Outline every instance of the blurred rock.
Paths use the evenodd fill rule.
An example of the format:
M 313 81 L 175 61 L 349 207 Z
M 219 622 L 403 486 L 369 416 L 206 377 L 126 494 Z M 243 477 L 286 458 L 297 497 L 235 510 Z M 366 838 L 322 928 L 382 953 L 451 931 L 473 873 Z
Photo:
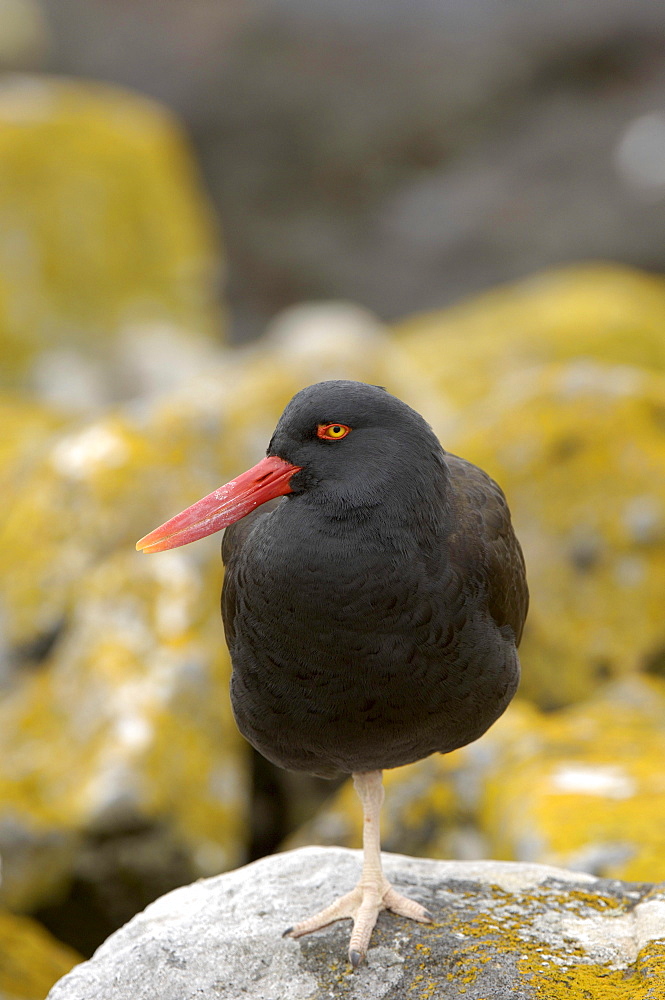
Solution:
M 42 1000 L 53 984 L 83 959 L 71 949 L 57 941 L 34 921 L 28 918 L 0 911 L 0 997 L 4 1000 Z
M 381 819 L 382 850 L 422 857 L 470 860 L 489 856 L 487 840 L 478 823 L 482 786 L 479 775 L 471 775 L 466 754 L 459 752 L 448 755 L 434 755 L 409 766 L 385 771 L 383 776 L 386 793 Z M 351 781 L 347 781 L 329 799 L 309 822 L 305 823 L 284 841 L 282 848 L 287 850 L 312 844 L 356 848 L 362 847 L 363 820 L 357 796 Z
M 3 384 L 36 388 L 46 400 L 84 409 L 146 388 L 144 372 L 130 369 L 123 357 L 126 341 L 150 337 L 150 347 L 160 365 L 161 388 L 168 368 L 172 385 L 182 374 L 181 357 L 169 357 L 166 348 L 174 340 L 190 341 L 199 352 L 219 334 L 218 282 L 219 254 L 210 209 L 206 202 L 184 136 L 168 112 L 148 100 L 103 84 L 10 74 L 0 84 L 0 320 L 0 353 Z
M 0 70 L 24 70 L 40 68 L 44 62 L 52 43 L 49 27 L 42 4 L 36 0 L 0 0 L 0 24 L 2 28 L 0 35 Z
M 165 845 L 178 844 L 185 859 L 176 862 L 178 880 L 236 865 L 246 855 L 248 799 L 246 749 L 231 718 L 227 689 L 230 668 L 218 612 L 221 571 L 217 543 L 149 560 L 133 551 L 133 543 L 142 533 L 237 471 L 242 458 L 220 436 L 217 414 L 165 403 L 143 417 L 115 414 L 53 438 L 22 480 L 0 529 L 5 571 L 0 579 L 0 609 L 5 623 L 4 688 L 0 709 L 0 849 L 6 865 L 0 897 L 16 909 L 34 908 L 62 895 L 75 870 L 74 853 L 86 838 L 139 828 L 162 829 L 164 866 L 170 867 L 173 851 Z M 11 488 L 15 466 L 2 471 Z
M 497 288 L 443 311 L 414 315 L 395 327 L 397 338 L 414 363 L 434 381 L 438 390 L 453 398 L 458 405 L 473 404 L 495 389 L 506 377 L 514 380 L 516 371 L 523 371 L 526 380 L 530 369 L 545 362 L 587 358 L 608 364 L 633 365 L 665 372 L 665 280 L 612 264 L 592 263 L 540 273 L 513 285 Z
M 523 666 L 522 692 L 549 709 L 584 697 L 604 679 L 638 669 L 657 669 L 665 649 L 665 628 L 657 596 L 665 584 L 665 423 L 663 416 L 665 401 L 665 281 L 618 267 L 593 265 L 543 274 L 444 312 L 414 317 L 396 329 L 399 343 L 458 410 L 452 422 L 438 428 L 445 446 L 485 468 L 505 489 L 526 557 L 532 600 L 521 651 Z
M 485 468 L 505 489 L 525 554 L 531 594 L 531 605 L 520 652 L 523 668 L 521 692 L 549 709 L 585 697 L 604 680 L 638 670 L 658 670 L 665 652 L 665 626 L 661 598 L 665 585 L 665 377 L 639 368 L 578 360 L 504 373 L 484 401 L 464 410 L 457 433 L 446 440 L 447 447 Z
M 71 419 L 70 415 L 40 404 L 30 399 L 3 393 L 0 397 L 0 424 L 2 431 L 0 438 L 0 489 L 6 498 L 9 490 L 20 492 L 21 480 L 29 475 L 34 464 Z
M 194 868 L 207 873 L 234 865 L 242 858 L 247 797 L 243 784 L 245 747 L 234 726 L 226 693 L 230 667 L 217 618 L 219 568 L 216 564 L 198 567 L 176 553 L 175 558 L 139 562 L 130 552 L 108 556 L 87 572 L 47 659 L 33 668 L 32 674 L 17 678 L 2 704 L 2 770 L 15 781 L 16 791 L 45 803 L 65 827 L 91 831 L 123 830 L 150 820 L 169 823 L 194 858 Z M 6 810 L 12 801 L 7 788 L 3 797 Z M 11 871 L 11 859 L 4 849 L 6 872 Z
M 382 845 L 390 851 L 407 851 L 421 857 L 469 859 L 491 857 L 558 865 L 609 878 L 665 880 L 665 789 L 661 763 L 665 749 L 665 681 L 631 678 L 608 687 L 607 692 L 577 706 L 545 715 L 523 702 L 515 702 L 489 732 L 476 743 L 446 756 L 436 755 L 407 767 L 384 772 L 386 795 L 382 818 Z M 286 841 L 285 848 L 316 844 L 358 847 L 362 842 L 362 817 L 350 780 L 338 791 L 316 817 Z
M 288 304 L 313 297 L 354 299 L 390 319 L 437 306 L 563 261 L 603 257 L 661 271 L 665 266 L 662 236 L 665 214 L 662 185 L 644 187 L 629 163 L 649 161 L 641 119 L 662 109 L 665 90 L 665 22 L 654 0 L 595 0 L 594 4 L 492 0 L 454 2 L 367 0 L 361 5 L 335 0 L 235 0 L 216 5 L 207 0 L 118 3 L 107 0 L 44 0 L 54 35 L 54 64 L 60 71 L 115 80 L 163 100 L 183 117 L 195 136 L 205 174 L 224 223 L 230 261 L 230 295 L 235 333 L 258 336 L 270 316 Z
M 353 973 L 346 959 L 350 924 L 344 921 L 297 941 L 282 936 L 285 927 L 326 905 L 335 894 L 354 885 L 360 866 L 360 854 L 339 849 L 308 849 L 264 859 L 241 870 L 185 887 L 158 900 L 105 943 L 91 961 L 81 964 L 54 986 L 48 1000 L 191 1000 L 214 996 L 222 1000 L 305 1000 L 346 996 L 366 1000 L 417 998 L 488 1000 L 553 1000 L 558 997 L 627 1000 L 654 1000 L 662 992 L 665 895 L 663 886 L 605 881 L 547 866 L 491 862 L 479 863 L 445 862 L 384 855 L 386 874 L 399 891 L 407 891 L 433 911 L 432 926 L 381 913 L 365 963 Z
M 491 856 L 553 864 L 610 878 L 665 880 L 665 781 L 661 770 L 665 747 L 665 681 L 631 678 L 609 687 L 605 693 L 586 703 L 533 720 L 534 726 L 521 730 L 504 727 L 498 736 L 500 752 L 488 760 L 481 824 L 489 837 Z

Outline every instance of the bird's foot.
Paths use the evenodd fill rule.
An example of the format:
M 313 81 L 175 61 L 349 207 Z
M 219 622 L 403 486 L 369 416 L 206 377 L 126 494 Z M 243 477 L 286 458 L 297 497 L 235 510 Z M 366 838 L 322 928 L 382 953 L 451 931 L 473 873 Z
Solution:
M 323 910 L 286 931 L 284 936 L 297 938 L 323 928 L 338 920 L 349 918 L 353 920 L 353 928 L 349 945 L 349 960 L 355 970 L 366 954 L 372 932 L 379 914 L 383 909 L 387 909 L 398 915 L 426 923 L 431 923 L 433 918 L 429 912 L 418 903 L 396 892 L 387 880 L 383 879 L 379 886 L 360 883 L 350 892 L 339 898 Z

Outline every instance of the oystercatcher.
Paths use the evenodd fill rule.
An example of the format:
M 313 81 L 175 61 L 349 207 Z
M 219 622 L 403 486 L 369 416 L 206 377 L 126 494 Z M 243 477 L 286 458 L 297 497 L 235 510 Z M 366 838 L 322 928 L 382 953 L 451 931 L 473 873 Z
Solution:
M 435 753 L 446 753 L 478 739 L 503 712 L 516 691 L 519 678 L 518 647 L 528 603 L 524 561 L 502 490 L 488 475 L 467 461 L 444 451 L 429 425 L 418 413 L 380 387 L 349 381 L 328 381 L 303 389 L 286 405 L 262 462 L 145 536 L 136 546 L 148 553 L 179 546 L 228 526 L 221 549 L 226 568 L 222 599 L 223 622 L 233 665 L 231 699 L 239 730 L 260 753 L 279 766 L 327 777 L 351 773 L 364 812 L 363 863 L 359 884 L 321 912 L 284 932 L 298 938 L 347 916 L 354 920 L 348 954 L 354 969 L 364 957 L 378 913 L 383 909 L 427 923 L 432 917 L 422 905 L 401 895 L 387 882 L 381 867 L 379 817 L 383 799 L 382 770 L 408 764 Z

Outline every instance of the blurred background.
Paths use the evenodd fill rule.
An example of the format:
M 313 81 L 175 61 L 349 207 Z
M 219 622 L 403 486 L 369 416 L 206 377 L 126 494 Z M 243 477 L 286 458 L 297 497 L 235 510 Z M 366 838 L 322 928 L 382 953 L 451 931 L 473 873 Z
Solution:
M 385 849 L 437 857 L 495 857 L 552 863 L 611 877 L 658 882 L 665 875 L 665 279 L 665 20 L 651 0 L 597 0 L 593 5 L 549 0 L 367 0 L 361 5 L 338 0 L 0 0 L 0 482 L 5 496 L 0 521 L 0 997 L 41 1000 L 54 980 L 157 895 L 184 883 L 300 842 L 360 844 L 360 821 L 350 789 L 279 772 L 252 752 L 235 730 L 226 693 L 230 668 L 217 612 L 222 573 L 217 539 L 147 558 L 134 552 L 136 538 L 260 458 L 284 403 L 304 384 L 337 376 L 380 383 L 425 413 L 446 446 L 485 467 L 505 487 L 527 558 L 533 601 L 522 649 L 524 679 L 519 699 L 484 739 L 460 752 L 387 773 Z

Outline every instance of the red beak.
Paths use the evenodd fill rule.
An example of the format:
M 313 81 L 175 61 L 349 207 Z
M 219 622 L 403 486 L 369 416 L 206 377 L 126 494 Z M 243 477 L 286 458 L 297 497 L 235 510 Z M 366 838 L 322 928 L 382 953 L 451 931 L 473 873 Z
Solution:
M 275 456 L 268 456 L 251 469 L 194 504 L 142 538 L 136 545 L 137 550 L 151 553 L 181 546 L 206 536 L 234 523 L 262 504 L 274 498 L 292 492 L 289 479 L 301 469 Z

